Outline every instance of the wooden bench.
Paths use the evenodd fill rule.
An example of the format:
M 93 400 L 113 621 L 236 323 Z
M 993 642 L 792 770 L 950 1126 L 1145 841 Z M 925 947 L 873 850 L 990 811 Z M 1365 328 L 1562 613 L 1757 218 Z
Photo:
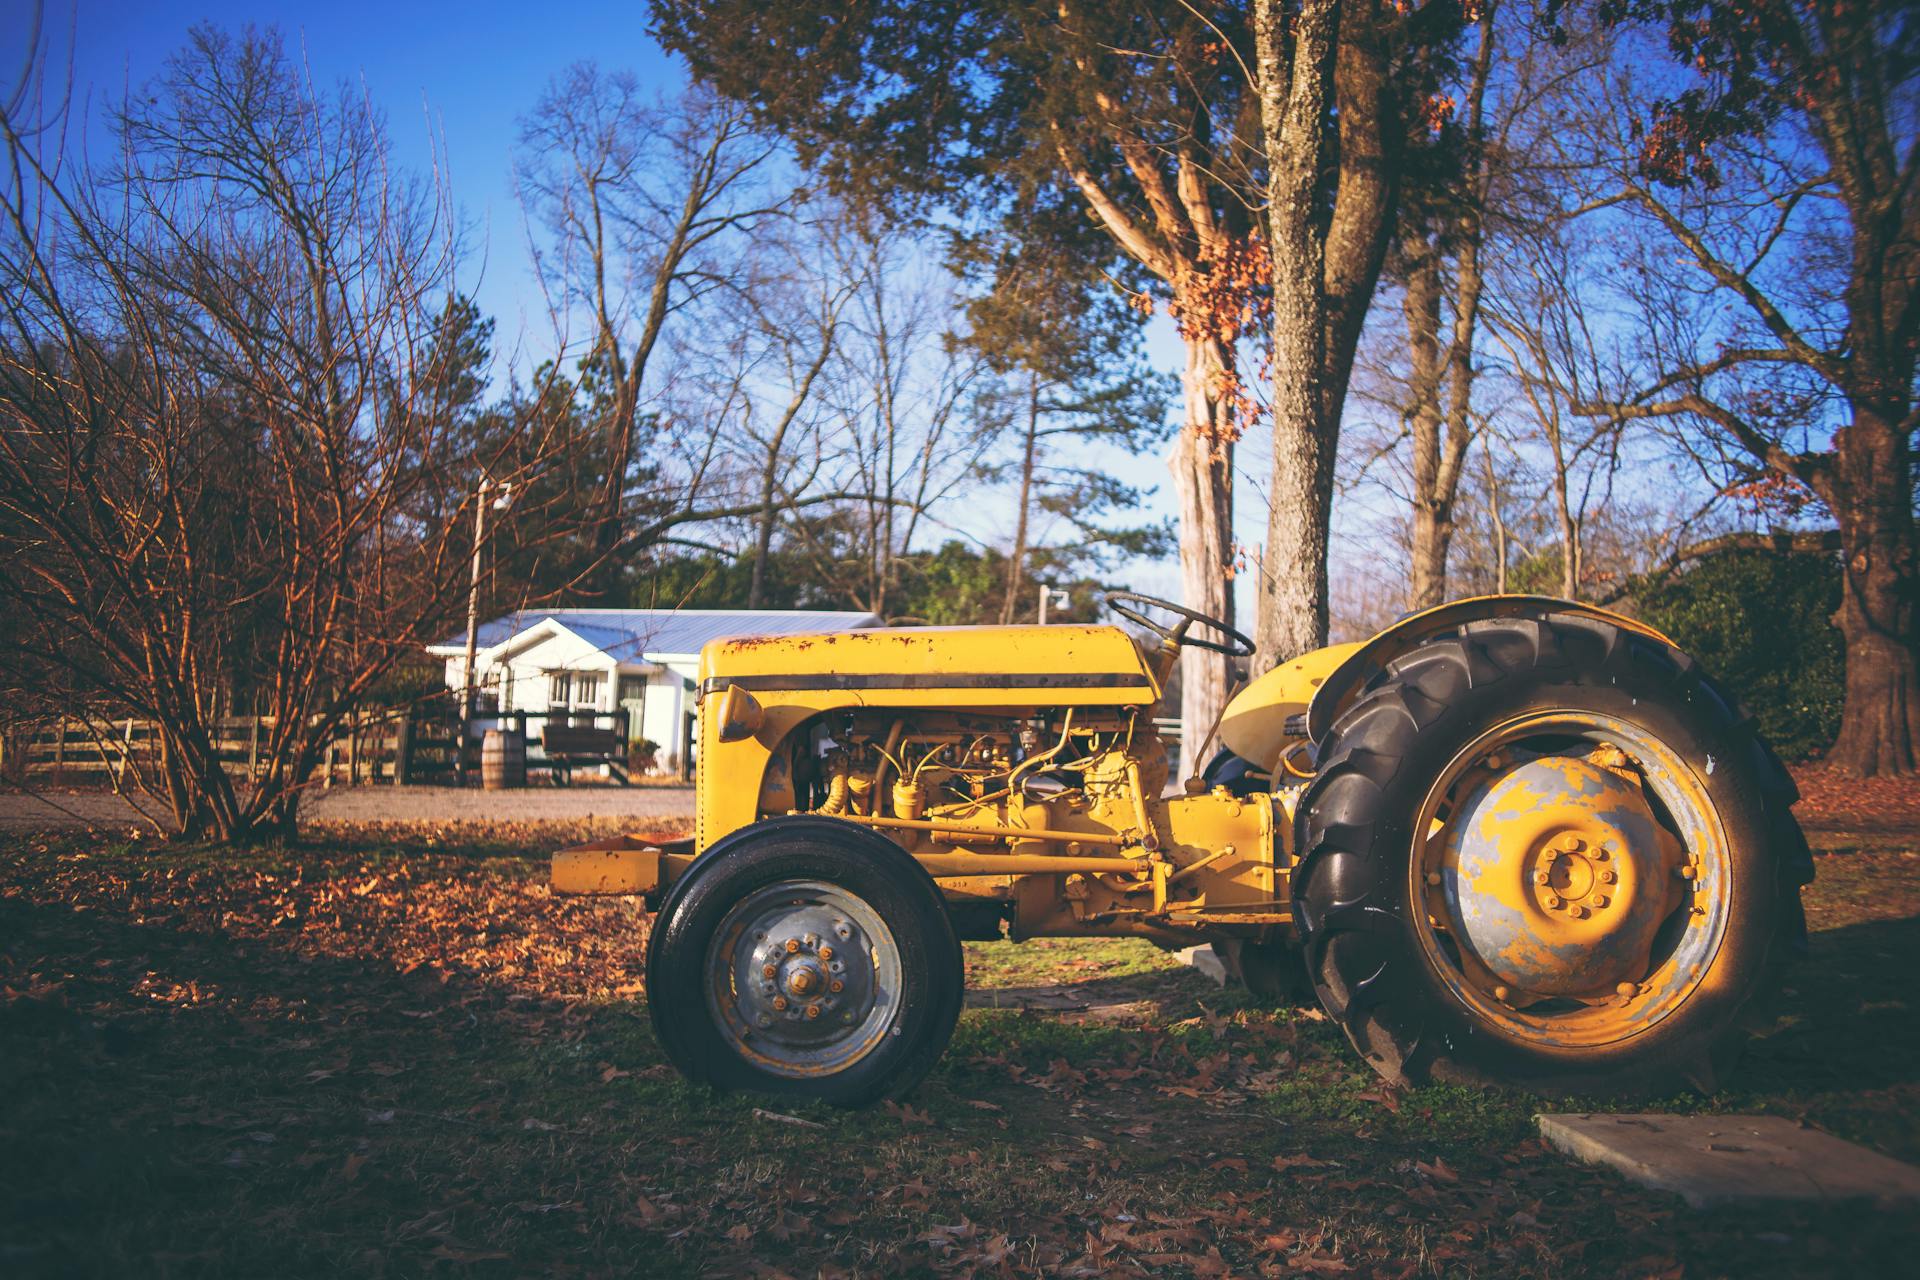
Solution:
M 543 731 L 544 752 L 556 782 L 570 786 L 573 767 L 580 765 L 606 764 L 623 785 L 630 785 L 627 766 L 625 741 L 616 729 L 550 724 Z

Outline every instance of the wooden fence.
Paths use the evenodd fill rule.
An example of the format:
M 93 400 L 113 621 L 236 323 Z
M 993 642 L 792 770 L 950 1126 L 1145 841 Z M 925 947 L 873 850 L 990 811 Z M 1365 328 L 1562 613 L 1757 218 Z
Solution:
M 75 785 L 123 786 L 134 769 L 152 778 L 159 750 L 156 726 L 145 720 L 65 715 L 12 723 L 0 729 L 0 777 Z M 446 716 L 405 710 L 360 712 L 344 722 L 308 781 L 405 785 L 456 780 L 458 733 Z M 215 748 L 227 772 L 238 780 L 258 776 L 276 719 L 270 716 L 223 717 L 214 726 Z
M 307 782 L 393 785 L 458 784 L 463 776 L 477 783 L 480 733 L 504 722 L 529 732 L 531 722 L 578 720 L 593 713 L 479 713 L 464 733 L 456 710 L 436 702 L 395 709 L 372 709 L 352 715 L 342 726 Z M 67 715 L 0 724 L 0 778 L 68 785 L 123 786 L 135 768 L 151 779 L 159 750 L 155 726 L 146 720 Z M 224 767 L 237 780 L 256 777 L 276 719 L 270 716 L 234 716 L 217 720 L 215 746 Z M 610 720 L 623 736 L 627 729 L 627 712 L 598 713 L 593 722 Z M 542 767 L 545 758 L 537 749 L 530 752 L 530 765 Z M 459 751 L 465 742 L 464 770 Z

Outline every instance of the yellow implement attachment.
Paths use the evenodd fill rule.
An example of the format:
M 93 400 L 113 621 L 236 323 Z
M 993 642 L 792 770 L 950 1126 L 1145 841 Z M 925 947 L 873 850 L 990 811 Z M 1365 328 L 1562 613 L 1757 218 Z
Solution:
M 568 894 L 652 894 L 682 874 L 693 858 L 690 852 L 668 853 L 657 843 L 648 843 L 637 837 L 618 837 L 557 852 L 551 859 L 550 883 L 556 892 Z

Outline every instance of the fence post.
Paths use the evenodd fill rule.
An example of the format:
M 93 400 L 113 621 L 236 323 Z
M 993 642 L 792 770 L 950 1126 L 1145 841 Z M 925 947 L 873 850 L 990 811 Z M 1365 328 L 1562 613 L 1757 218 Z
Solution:
M 53 775 L 56 781 L 61 780 L 64 772 L 66 734 L 68 717 L 63 712 L 57 719 Z
M 117 794 L 124 786 L 124 777 L 130 756 L 133 734 L 133 720 L 128 716 L 125 725 L 122 753 L 116 767 L 114 787 Z
M 396 724 L 394 763 L 394 786 L 408 786 L 410 781 L 412 746 L 412 717 L 410 709 L 403 711 Z
M 257 783 L 257 774 L 260 724 L 259 701 L 257 691 L 253 700 L 253 713 L 250 724 L 248 758 L 248 776 L 250 785 Z

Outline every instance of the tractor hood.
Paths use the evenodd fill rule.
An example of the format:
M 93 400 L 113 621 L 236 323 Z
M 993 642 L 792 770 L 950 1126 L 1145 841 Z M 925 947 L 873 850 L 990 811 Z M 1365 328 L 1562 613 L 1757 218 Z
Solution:
M 1030 694 L 1070 690 L 1107 694 L 1098 701 L 1143 706 L 1155 702 L 1160 692 L 1138 647 L 1125 631 L 1111 626 L 1056 625 L 1038 626 L 876 629 L 791 636 L 743 637 L 713 641 L 701 654 L 700 689 L 702 694 L 736 686 L 755 693 L 792 691 L 1007 690 Z

